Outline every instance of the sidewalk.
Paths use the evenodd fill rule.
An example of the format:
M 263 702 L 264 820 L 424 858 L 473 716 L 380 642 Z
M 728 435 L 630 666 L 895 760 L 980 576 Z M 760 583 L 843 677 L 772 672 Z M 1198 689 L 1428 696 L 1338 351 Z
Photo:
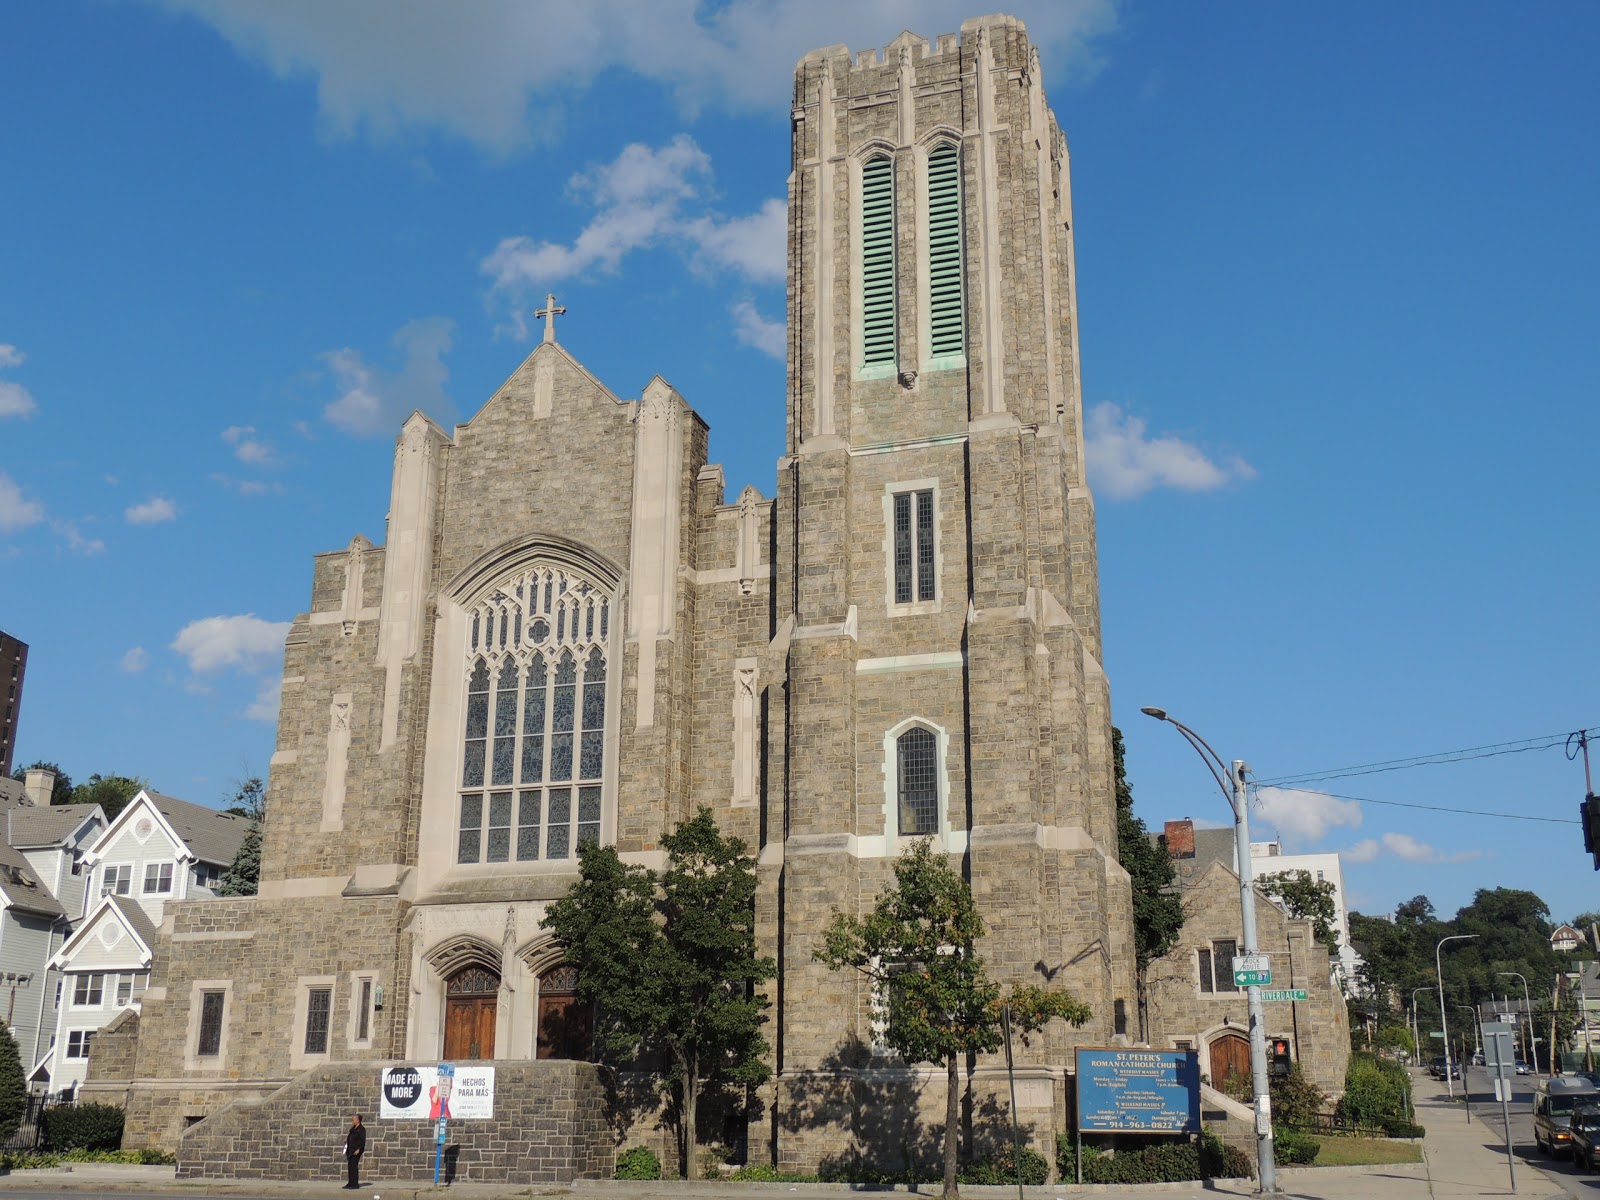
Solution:
M 1419 1122 L 1427 1128 L 1423 1163 L 1372 1167 L 1278 1168 L 1279 1191 L 1288 1200 L 1458 1200 L 1462 1198 L 1511 1196 L 1499 1119 L 1485 1125 L 1487 1110 L 1476 1108 L 1470 1124 L 1460 1103 L 1447 1100 L 1443 1086 L 1423 1075 L 1413 1077 Z M 356 1195 L 394 1200 L 449 1196 L 458 1200 L 509 1200 L 513 1198 L 574 1195 L 581 1200 L 819 1200 L 863 1194 L 847 1185 L 583 1181 L 530 1187 L 471 1182 L 435 1189 L 423 1184 L 380 1180 L 365 1185 Z M 207 1196 L 330 1197 L 342 1188 L 332 1169 L 327 1181 L 175 1181 L 173 1168 L 80 1164 L 71 1170 L 20 1171 L 0 1177 L 0 1193 L 22 1190 L 85 1194 L 158 1192 Z M 1026 1200 L 1066 1200 L 1073 1197 L 1150 1197 L 1162 1200 L 1205 1200 L 1210 1197 L 1255 1195 L 1255 1181 L 1228 1181 L 1216 1183 L 1030 1187 Z M 1517 1163 L 1517 1200 L 1565 1200 L 1568 1194 L 1561 1184 L 1520 1158 Z M 1016 1188 L 968 1186 L 961 1193 L 972 1200 L 1010 1200 Z M 916 1194 L 937 1197 L 937 1184 Z

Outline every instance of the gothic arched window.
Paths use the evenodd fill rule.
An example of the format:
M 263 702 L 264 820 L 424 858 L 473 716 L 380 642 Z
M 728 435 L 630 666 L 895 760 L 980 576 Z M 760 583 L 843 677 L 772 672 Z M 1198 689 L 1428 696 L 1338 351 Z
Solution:
M 939 793 L 937 740 L 933 732 L 921 726 L 913 726 L 900 735 L 896 741 L 897 777 L 897 831 L 900 836 L 923 836 L 939 833 Z
M 927 158 L 929 330 L 929 353 L 934 357 L 961 355 L 965 350 L 963 293 L 961 164 L 957 147 L 948 143 L 941 143 L 931 150 Z
M 892 160 L 879 154 L 868 160 L 862 167 L 861 221 L 862 365 L 893 365 L 896 361 L 896 299 L 894 170 Z
M 457 857 L 459 863 L 557 860 L 574 858 L 579 842 L 600 840 L 607 711 L 607 642 L 609 637 L 610 597 L 566 568 L 540 563 L 500 587 L 473 608 L 470 618 Z

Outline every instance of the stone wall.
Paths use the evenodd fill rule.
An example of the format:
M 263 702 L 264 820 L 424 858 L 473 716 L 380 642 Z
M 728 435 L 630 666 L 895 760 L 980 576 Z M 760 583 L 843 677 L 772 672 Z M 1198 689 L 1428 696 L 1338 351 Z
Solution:
M 432 1181 L 435 1155 L 435 1124 L 425 1119 L 387 1120 L 378 1117 L 380 1072 L 375 1064 L 341 1064 L 315 1068 L 264 1099 L 232 1102 L 187 1131 L 178 1147 L 178 1179 L 332 1179 L 342 1177 L 344 1140 L 352 1113 L 360 1113 L 369 1132 L 362 1170 L 363 1181 Z M 450 1121 L 446 1152 L 457 1180 L 528 1185 L 610 1177 L 614 1167 L 613 1140 L 607 1126 L 607 1091 L 602 1069 L 588 1063 L 549 1061 L 496 1062 L 496 1092 L 493 1119 Z

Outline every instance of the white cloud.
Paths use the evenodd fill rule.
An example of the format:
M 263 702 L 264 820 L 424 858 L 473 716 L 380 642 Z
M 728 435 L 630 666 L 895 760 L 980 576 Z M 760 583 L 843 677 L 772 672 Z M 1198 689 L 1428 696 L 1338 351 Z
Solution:
M 271 466 L 277 463 L 276 451 L 271 443 L 258 437 L 256 427 L 236 425 L 226 428 L 220 435 L 223 440 L 233 447 L 235 456 L 240 462 L 260 466 Z
M 207 617 L 190 622 L 179 631 L 170 647 L 185 657 L 191 670 L 203 673 L 233 666 L 253 673 L 261 669 L 282 652 L 284 640 L 290 628 L 290 622 L 269 622 L 251 614 Z
M 275 679 L 270 681 L 264 681 L 260 687 L 255 698 L 245 711 L 245 716 L 250 719 L 276 724 L 280 710 L 282 679 Z
M 25 498 L 21 489 L 5 472 L 0 471 L 0 532 L 13 532 L 36 524 L 45 518 L 45 508 L 41 503 Z
M 326 353 L 321 357 L 331 370 L 341 394 L 324 408 L 324 416 L 340 430 L 360 436 L 394 435 L 411 412 L 419 409 L 436 418 L 447 418 L 455 409 L 444 389 L 449 373 L 443 358 L 453 344 L 454 322 L 440 316 L 413 320 L 400 328 L 392 339 L 403 360 L 398 371 L 387 371 L 368 365 L 359 351 L 348 347 Z
M 321 130 L 328 136 L 397 141 L 417 132 L 440 131 L 467 139 L 495 154 L 506 154 L 560 135 L 562 108 L 605 71 L 628 71 L 672 89 L 685 113 L 712 101 L 734 110 L 785 111 L 791 99 L 789 80 L 798 56 L 820 46 L 843 42 L 852 47 L 880 46 L 908 25 L 927 38 L 955 30 L 973 10 L 969 0 L 730 0 L 714 5 L 695 0 L 478 0 L 466 5 L 349 0 L 328 4 L 266 0 L 155 0 L 210 24 L 242 54 L 284 78 L 316 82 Z M 1114 0 L 1017 0 L 1008 7 L 1028 22 L 1030 34 L 1053 71 L 1090 63 L 1088 44 L 1117 25 Z
M 138 525 L 160 523 L 174 520 L 178 513 L 177 505 L 170 499 L 160 496 L 154 496 L 144 502 L 130 506 L 125 511 L 125 519 L 131 524 Z
M 782 362 L 786 360 L 787 326 L 782 320 L 769 320 L 762 316 L 750 299 L 742 299 L 732 306 L 731 312 L 735 320 L 734 333 L 740 343 L 758 350 Z
M 1407 862 L 1433 864 L 1446 864 L 1466 862 L 1481 857 L 1482 851 L 1476 849 L 1447 854 L 1405 833 L 1390 832 L 1382 835 L 1381 840 L 1385 849 Z
M 69 551 L 87 556 L 104 552 L 107 544 L 100 538 L 84 535 L 79 528 L 77 521 L 64 519 L 52 522 L 52 527 L 58 535 L 63 538 Z
M 30 418 L 37 410 L 37 404 L 29 391 L 20 384 L 0 379 L 0 419 L 12 417 Z M 27 356 L 10 343 L 0 343 L 0 368 L 20 366 Z
M 1132 499 L 1160 486 L 1192 491 L 1213 491 L 1235 480 L 1254 478 L 1255 470 L 1240 457 L 1218 466 L 1203 450 L 1175 436 L 1148 438 L 1146 421 L 1123 412 L 1114 404 L 1106 402 L 1093 406 L 1086 419 L 1086 454 L 1089 473 L 1095 489 L 1115 499 Z
M 148 664 L 148 654 L 141 646 L 136 646 L 125 652 L 120 661 L 120 670 L 129 673 L 137 673 L 143 671 Z
M 1372 838 L 1365 838 L 1339 853 L 1342 860 L 1349 863 L 1361 864 L 1373 861 L 1380 855 L 1382 848 L 1379 842 Z
M 540 241 L 521 235 L 504 238 L 483 261 L 480 269 L 492 279 L 491 296 L 509 309 L 506 327 L 518 338 L 526 336 L 526 309 L 561 281 L 595 271 L 616 272 L 627 253 L 670 246 L 704 275 L 727 269 L 753 282 L 776 282 L 785 276 L 786 212 L 783 200 L 769 199 L 753 214 L 731 218 L 706 207 L 712 171 L 709 157 L 690 136 L 681 133 L 660 148 L 630 143 L 612 162 L 591 167 L 569 180 L 568 198 L 593 210 L 590 220 L 570 244 Z
M 1256 791 L 1257 806 L 1266 822 L 1274 826 L 1285 841 L 1298 845 L 1318 842 L 1332 828 L 1344 826 L 1357 827 L 1362 823 L 1362 811 L 1359 802 L 1340 799 L 1320 792 L 1264 787 Z

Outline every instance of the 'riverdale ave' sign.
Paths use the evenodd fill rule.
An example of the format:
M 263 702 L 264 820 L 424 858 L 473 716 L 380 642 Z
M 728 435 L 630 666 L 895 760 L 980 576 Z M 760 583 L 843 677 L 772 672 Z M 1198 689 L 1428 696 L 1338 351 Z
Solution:
M 1192 1133 L 1200 1130 L 1199 1080 L 1198 1055 L 1192 1051 L 1080 1049 L 1076 1052 L 1076 1077 L 1079 1132 L 1143 1132 Z

